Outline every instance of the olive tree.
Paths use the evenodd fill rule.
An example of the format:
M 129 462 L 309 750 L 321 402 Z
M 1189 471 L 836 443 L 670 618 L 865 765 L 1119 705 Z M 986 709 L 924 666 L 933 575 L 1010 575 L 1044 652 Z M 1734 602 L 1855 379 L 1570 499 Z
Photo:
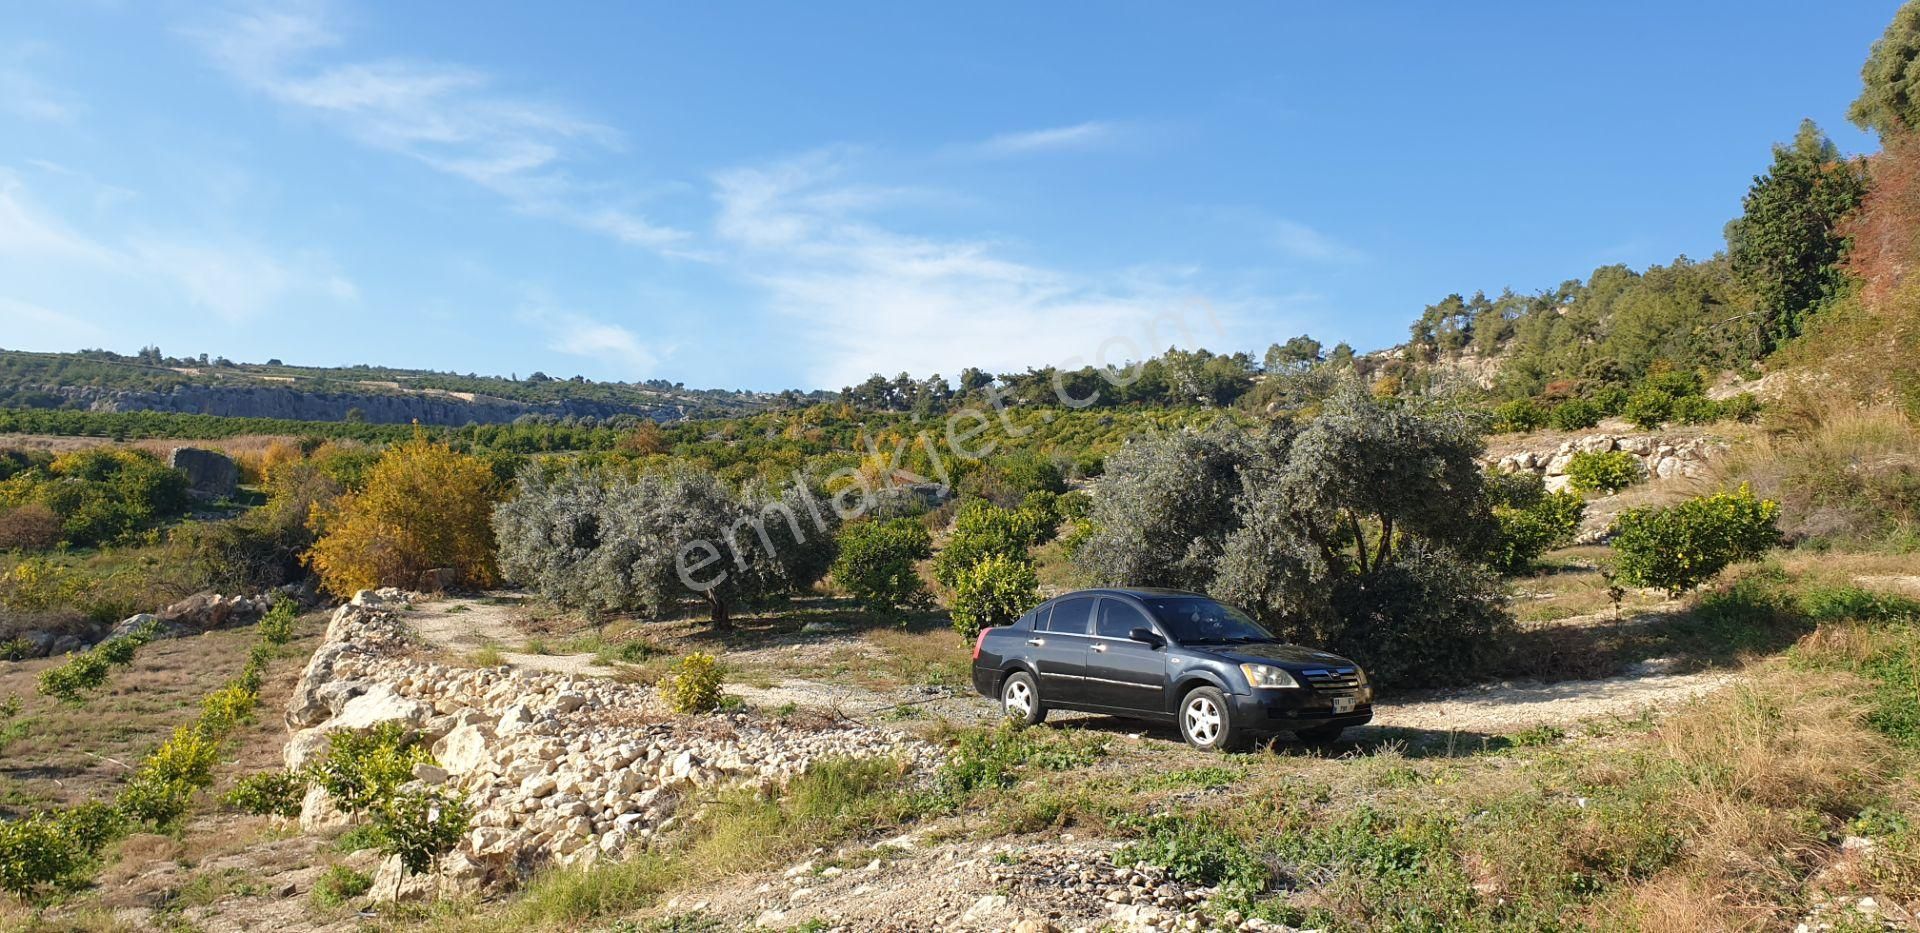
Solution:
M 1355 386 L 1346 386 L 1331 399 L 1324 414 L 1304 426 L 1278 425 L 1254 437 L 1223 433 L 1178 435 L 1136 444 L 1112 460 L 1092 517 L 1097 529 L 1080 554 L 1081 564 L 1102 583 L 1169 586 L 1205 592 L 1244 607 L 1281 635 L 1354 652 L 1381 674 L 1407 683 L 1446 673 L 1422 667 L 1423 658 L 1463 656 L 1461 641 L 1492 635 L 1503 623 L 1491 574 L 1478 565 L 1493 551 L 1498 535 L 1478 463 L 1479 441 L 1463 415 L 1377 401 Z
M 728 628 L 732 605 L 761 603 L 808 588 L 825 574 L 833 559 L 834 513 L 811 487 L 797 484 L 774 496 L 731 492 L 709 473 L 694 470 L 629 477 L 583 467 L 551 474 L 533 468 L 521 474 L 518 495 L 497 509 L 494 520 L 503 573 L 558 604 L 593 613 L 636 612 L 657 616 L 670 614 L 690 599 L 705 603 L 715 628 Z

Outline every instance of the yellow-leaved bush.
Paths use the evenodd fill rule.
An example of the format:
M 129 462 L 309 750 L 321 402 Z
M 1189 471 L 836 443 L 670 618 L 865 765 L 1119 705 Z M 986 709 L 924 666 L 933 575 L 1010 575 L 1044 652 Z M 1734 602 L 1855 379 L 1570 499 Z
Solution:
M 486 462 L 416 434 L 413 440 L 387 448 L 370 470 L 363 489 L 342 495 L 327 510 L 316 509 L 308 521 L 319 537 L 305 558 L 328 591 L 344 596 L 361 589 L 385 586 L 418 587 L 425 571 L 449 567 L 457 573 L 457 585 L 484 587 L 498 584 L 490 518 L 503 492 Z

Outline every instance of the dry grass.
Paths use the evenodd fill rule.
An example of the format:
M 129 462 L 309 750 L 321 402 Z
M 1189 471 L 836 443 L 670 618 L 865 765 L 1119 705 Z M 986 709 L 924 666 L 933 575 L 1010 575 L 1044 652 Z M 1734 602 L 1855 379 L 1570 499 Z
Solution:
M 10 745 L 0 766 L 0 811 L 12 817 L 50 805 L 65 805 L 110 795 L 141 757 L 196 714 L 203 696 L 223 685 L 240 670 L 256 637 L 251 628 L 238 628 L 188 638 L 159 640 L 141 648 L 130 667 L 114 671 L 106 687 L 81 705 L 64 704 L 36 692 L 39 672 L 65 662 L 65 658 L 0 663 L 0 697 L 19 696 L 27 734 Z M 317 616 L 301 621 L 303 636 L 287 648 L 269 670 L 256 723 L 240 732 L 233 755 L 253 769 L 278 760 L 285 733 L 278 716 L 324 620 Z
M 1912 536 L 1920 526 L 1920 429 L 1892 404 L 1861 408 L 1849 400 L 1807 392 L 1789 396 L 1769 409 L 1768 431 L 1712 462 L 1708 483 L 1721 486 L 1750 482 L 1757 493 L 1783 503 L 1782 530 L 1795 537 L 1849 540 L 1874 539 L 1892 534 Z

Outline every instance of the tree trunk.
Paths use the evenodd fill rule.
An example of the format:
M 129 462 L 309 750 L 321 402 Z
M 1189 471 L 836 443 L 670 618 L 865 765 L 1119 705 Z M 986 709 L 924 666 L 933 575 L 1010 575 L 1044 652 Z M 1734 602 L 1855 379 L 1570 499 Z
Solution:
M 726 601 L 711 589 L 707 594 L 710 610 L 710 619 L 712 626 L 715 631 L 725 632 L 733 630 Z

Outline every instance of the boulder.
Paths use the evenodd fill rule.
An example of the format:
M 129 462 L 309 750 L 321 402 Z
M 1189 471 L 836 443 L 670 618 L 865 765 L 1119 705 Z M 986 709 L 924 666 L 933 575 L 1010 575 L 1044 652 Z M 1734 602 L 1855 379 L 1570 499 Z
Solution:
M 459 572 L 453 568 L 435 568 L 423 572 L 416 587 L 422 593 L 443 593 L 453 588 L 459 582 Z
M 283 751 L 283 760 L 287 770 L 296 772 L 320 761 L 326 756 L 330 748 L 330 740 L 325 729 L 303 729 L 291 735 Z
M 463 775 L 484 768 L 492 761 L 491 750 L 492 730 L 484 726 L 462 725 L 453 730 L 433 746 L 434 756 L 449 773 Z
M 352 823 L 351 815 L 340 809 L 322 787 L 315 785 L 309 787 L 303 801 L 299 820 L 302 831 L 311 833 L 344 828 Z
M 239 471 L 234 461 L 222 453 L 201 448 L 179 447 L 172 450 L 168 462 L 171 467 L 187 474 L 191 494 L 202 498 L 221 499 L 232 497 L 237 490 Z
M 419 728 L 433 715 L 431 706 L 420 701 L 401 696 L 386 684 L 377 684 L 363 693 L 348 700 L 337 715 L 324 724 L 326 728 L 362 731 L 387 722 L 399 722 L 410 728 Z

